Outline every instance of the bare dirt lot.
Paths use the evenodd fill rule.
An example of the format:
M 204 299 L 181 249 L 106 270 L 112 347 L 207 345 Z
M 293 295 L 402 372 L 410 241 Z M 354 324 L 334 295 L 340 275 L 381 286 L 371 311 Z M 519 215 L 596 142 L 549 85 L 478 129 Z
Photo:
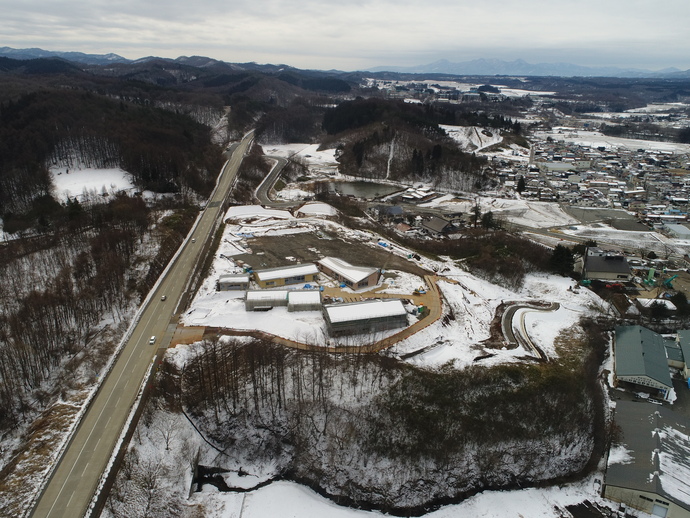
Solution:
M 647 231 L 651 230 L 647 226 L 643 224 L 633 215 L 624 210 L 618 209 L 594 208 L 584 208 L 571 206 L 563 204 L 562 207 L 566 213 L 575 218 L 584 224 L 589 224 L 597 222 L 602 222 L 610 225 L 617 230 L 634 231 Z
M 294 264 L 298 262 L 312 262 L 326 256 L 338 257 L 356 266 L 374 267 L 389 270 L 399 270 L 422 276 L 432 273 L 417 265 L 412 261 L 392 253 L 390 249 L 346 238 L 342 235 L 328 234 L 322 231 L 314 232 L 266 237 L 249 238 L 247 242 L 254 253 L 233 256 L 235 260 L 241 260 L 249 264 L 255 269 L 271 268 Z

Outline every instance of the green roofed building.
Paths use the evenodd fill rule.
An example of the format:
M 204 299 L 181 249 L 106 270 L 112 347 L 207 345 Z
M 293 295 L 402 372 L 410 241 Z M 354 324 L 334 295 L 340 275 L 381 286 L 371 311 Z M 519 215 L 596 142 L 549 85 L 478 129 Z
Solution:
M 617 380 L 658 390 L 661 398 L 668 400 L 674 393 L 666 352 L 666 340 L 660 335 L 642 326 L 617 326 L 615 333 L 614 353 L 615 365 L 615 375 Z

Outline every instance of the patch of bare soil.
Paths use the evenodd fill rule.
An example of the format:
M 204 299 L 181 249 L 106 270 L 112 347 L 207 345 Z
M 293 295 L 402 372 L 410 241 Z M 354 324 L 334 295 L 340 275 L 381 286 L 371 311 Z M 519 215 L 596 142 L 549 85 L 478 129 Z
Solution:
M 36 485 L 41 483 L 54 459 L 55 453 L 59 448 L 80 409 L 75 399 L 75 405 L 59 403 L 46 410 L 42 416 L 34 422 L 29 430 L 27 439 L 23 446 L 0 474 L 0 494 L 5 496 L 0 503 L 0 516 L 23 516 L 37 489 Z M 86 399 L 88 392 L 82 392 L 82 400 Z
M 503 315 L 508 307 L 514 303 L 510 302 L 502 302 L 497 308 L 494 316 L 490 325 L 490 336 L 482 342 L 482 345 L 488 348 L 499 349 L 506 346 L 506 341 L 504 335 L 503 336 L 502 323 Z
M 235 260 L 241 260 L 251 265 L 254 269 L 273 268 L 301 262 L 312 262 L 327 256 L 337 257 L 357 266 L 373 267 L 407 272 L 421 277 L 432 273 L 417 265 L 413 262 L 390 252 L 388 248 L 374 246 L 339 235 L 320 232 L 315 232 L 287 235 L 251 238 L 248 243 L 254 253 L 233 256 Z

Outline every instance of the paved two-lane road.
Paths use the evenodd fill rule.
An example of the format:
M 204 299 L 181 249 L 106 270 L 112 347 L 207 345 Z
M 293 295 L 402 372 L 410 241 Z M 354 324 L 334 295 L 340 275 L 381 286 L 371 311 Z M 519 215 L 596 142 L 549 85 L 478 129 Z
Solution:
M 85 516 L 97 488 L 98 481 L 105 470 L 139 392 L 143 381 L 159 348 L 169 345 L 176 324 L 175 311 L 187 286 L 188 280 L 201 256 L 204 245 L 212 240 L 217 221 L 222 215 L 223 203 L 232 185 L 244 155 L 254 135 L 249 133 L 236 148 L 222 170 L 218 185 L 200 219 L 172 265 L 164 275 L 142 312 L 138 322 L 114 365 L 96 395 L 33 510 L 31 516 L 37 518 L 77 518 Z M 155 344 L 149 344 L 151 336 L 156 336 Z

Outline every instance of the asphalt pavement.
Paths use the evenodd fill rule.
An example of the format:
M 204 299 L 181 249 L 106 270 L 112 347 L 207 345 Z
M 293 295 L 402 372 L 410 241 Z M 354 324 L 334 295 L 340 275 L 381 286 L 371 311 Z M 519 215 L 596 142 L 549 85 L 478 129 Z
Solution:
M 237 147 L 221 172 L 218 185 L 201 217 L 143 307 L 137 321 L 130 330 L 129 338 L 103 382 L 65 450 L 30 515 L 37 518 L 80 517 L 86 516 L 99 482 L 106 469 L 133 408 L 137 402 L 142 384 L 151 368 L 158 349 L 168 347 L 177 323 L 177 306 L 187 289 L 189 279 L 211 240 L 218 222 L 223 215 L 223 203 L 231 187 L 245 153 L 254 137 L 249 133 Z

